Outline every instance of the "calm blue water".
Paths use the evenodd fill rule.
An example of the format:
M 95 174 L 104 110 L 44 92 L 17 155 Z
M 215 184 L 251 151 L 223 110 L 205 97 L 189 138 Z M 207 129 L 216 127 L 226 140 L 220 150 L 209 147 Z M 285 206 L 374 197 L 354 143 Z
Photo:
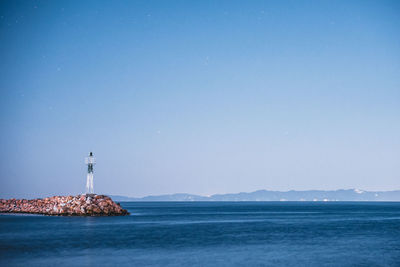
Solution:
M 125 217 L 100 217 L 96 218 L 76 217 L 52 217 L 32 215 L 0 215 L 0 265 L 5 266 L 71 266 L 122 265 L 145 266 L 282 266 L 400 266 L 400 203 L 367 203 L 255 202 L 160 202 L 152 203 L 126 202 L 121 204 L 133 214 Z

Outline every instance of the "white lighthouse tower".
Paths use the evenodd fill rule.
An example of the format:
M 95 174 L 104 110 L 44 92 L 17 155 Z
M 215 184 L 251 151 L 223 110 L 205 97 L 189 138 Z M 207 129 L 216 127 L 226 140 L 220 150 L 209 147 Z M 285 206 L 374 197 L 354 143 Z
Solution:
M 85 158 L 85 162 L 88 167 L 87 179 L 86 186 L 86 194 L 92 194 L 94 193 L 93 182 L 93 167 L 96 163 L 95 164 L 95 159 L 92 152 L 90 152 L 88 157 Z

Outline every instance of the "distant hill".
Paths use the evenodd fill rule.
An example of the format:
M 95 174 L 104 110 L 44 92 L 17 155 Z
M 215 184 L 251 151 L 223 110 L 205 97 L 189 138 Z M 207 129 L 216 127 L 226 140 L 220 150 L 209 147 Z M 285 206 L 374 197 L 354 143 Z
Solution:
M 400 201 L 400 190 L 392 191 L 364 191 L 357 189 L 339 189 L 341 190 L 327 191 L 319 190 L 297 191 L 292 190 L 290 191 L 276 191 L 260 190 L 248 193 L 244 192 L 232 194 L 217 194 L 210 196 L 204 196 L 180 193 L 182 194 L 176 194 L 152 196 L 148 196 L 140 198 L 136 198 L 121 196 L 110 196 L 116 201 Z

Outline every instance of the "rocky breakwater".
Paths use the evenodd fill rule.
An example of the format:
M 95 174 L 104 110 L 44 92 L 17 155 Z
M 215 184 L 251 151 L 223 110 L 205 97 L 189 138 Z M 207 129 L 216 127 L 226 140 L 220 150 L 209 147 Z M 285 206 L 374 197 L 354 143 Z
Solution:
M 56 196 L 39 199 L 28 200 L 24 199 L 0 199 L 0 213 L 24 213 L 48 215 L 69 216 L 113 216 L 128 215 L 129 213 L 118 204 L 120 203 L 116 203 L 109 197 L 104 195 L 88 194 L 83 195 L 71 196 Z

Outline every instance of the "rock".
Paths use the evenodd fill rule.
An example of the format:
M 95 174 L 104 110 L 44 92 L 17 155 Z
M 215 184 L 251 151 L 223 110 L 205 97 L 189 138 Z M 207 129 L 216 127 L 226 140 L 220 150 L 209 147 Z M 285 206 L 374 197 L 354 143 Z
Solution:
M 99 195 L 92 194 L 88 195 L 68 196 L 59 196 L 49 197 L 42 199 L 35 199 L 31 200 L 21 199 L 0 199 L 0 213 L 28 213 L 49 215 L 76 216 L 109 216 L 128 215 L 129 213 L 118 204 L 120 203 L 115 203 L 112 199 L 104 195 Z

